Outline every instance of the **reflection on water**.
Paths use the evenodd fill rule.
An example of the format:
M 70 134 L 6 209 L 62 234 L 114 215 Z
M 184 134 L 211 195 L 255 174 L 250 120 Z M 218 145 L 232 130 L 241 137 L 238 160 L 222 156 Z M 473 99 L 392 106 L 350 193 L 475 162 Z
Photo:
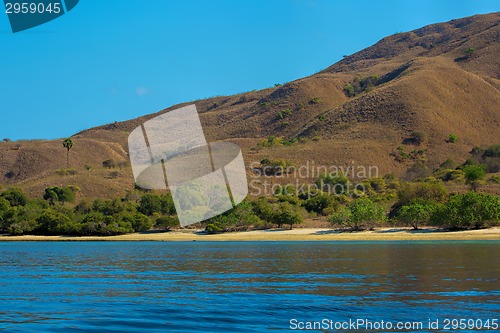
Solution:
M 289 330 L 289 321 L 293 318 L 303 321 L 328 319 L 342 321 L 361 318 L 391 321 L 424 321 L 447 318 L 498 318 L 500 310 L 499 256 L 500 242 L 372 242 L 227 242 L 223 243 L 187 242 L 164 243 L 152 242 L 80 242 L 72 243 L 31 242 L 27 243 L 0 243 L 0 331 L 21 332 L 248 332 Z

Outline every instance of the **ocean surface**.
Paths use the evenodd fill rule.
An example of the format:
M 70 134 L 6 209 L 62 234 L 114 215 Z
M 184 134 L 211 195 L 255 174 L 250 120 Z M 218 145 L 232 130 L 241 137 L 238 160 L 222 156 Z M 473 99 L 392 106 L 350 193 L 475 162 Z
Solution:
M 0 243 L 0 331 L 11 332 L 264 332 L 293 331 L 300 328 L 314 328 L 319 332 L 337 332 L 343 327 L 346 332 L 380 332 L 474 332 L 481 325 L 483 331 L 492 331 L 500 316 L 500 242 L 478 242 L 6 242 Z M 407 329 L 396 329 L 397 324 L 406 325 Z M 448 319 L 449 329 L 444 329 Z

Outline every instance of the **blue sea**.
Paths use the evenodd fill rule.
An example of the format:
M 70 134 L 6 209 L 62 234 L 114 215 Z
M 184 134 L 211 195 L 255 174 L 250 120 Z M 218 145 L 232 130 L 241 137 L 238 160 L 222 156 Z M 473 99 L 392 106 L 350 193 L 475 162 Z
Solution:
M 477 242 L 6 242 L 0 243 L 0 331 L 16 332 L 260 332 L 297 331 L 301 328 L 310 328 L 318 332 L 455 332 L 494 331 L 492 324 L 500 319 L 500 242 Z

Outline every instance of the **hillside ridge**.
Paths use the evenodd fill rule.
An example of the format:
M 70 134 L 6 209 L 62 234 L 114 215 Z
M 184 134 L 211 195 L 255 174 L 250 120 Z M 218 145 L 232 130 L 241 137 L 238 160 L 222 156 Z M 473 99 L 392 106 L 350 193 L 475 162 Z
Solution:
M 242 147 L 246 164 L 266 158 L 287 160 L 297 165 L 310 161 L 337 165 L 353 163 L 379 166 L 382 174 L 392 173 L 403 177 L 414 163 L 422 163 L 432 171 L 448 158 L 461 162 L 466 160 L 472 147 L 497 144 L 500 124 L 500 12 L 490 14 L 478 15 L 430 25 L 411 31 L 388 36 L 373 45 L 348 56 L 316 74 L 275 87 L 229 96 L 219 96 L 171 106 L 156 113 L 125 121 L 103 125 L 79 132 L 72 137 L 75 144 L 70 153 L 70 167 L 66 167 L 66 152 L 60 140 L 4 142 L 0 144 L 0 183 L 3 187 L 20 186 L 32 195 L 40 195 L 47 186 L 74 184 L 81 189 L 80 195 L 86 197 L 109 197 L 125 193 L 134 187 L 130 166 L 126 166 L 128 133 L 145 121 L 165 112 L 193 103 L 197 106 L 208 141 L 226 140 L 233 141 Z M 394 156 L 395 152 L 402 144 L 406 150 L 417 149 L 426 152 L 417 159 L 398 161 Z M 418 145 L 406 145 L 414 132 L 424 133 L 427 140 Z M 102 166 L 102 162 L 110 159 L 116 161 L 120 168 L 107 169 Z M 285 144 L 262 145 L 272 137 L 280 138 Z M 451 133 L 459 135 L 459 140 L 453 144 L 446 142 Z

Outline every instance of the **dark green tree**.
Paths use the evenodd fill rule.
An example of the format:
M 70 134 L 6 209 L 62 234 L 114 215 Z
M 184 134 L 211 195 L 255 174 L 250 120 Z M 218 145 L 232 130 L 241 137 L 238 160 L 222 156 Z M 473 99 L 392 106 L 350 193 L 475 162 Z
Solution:
M 482 228 L 486 222 L 493 224 L 500 222 L 500 198 L 493 195 L 474 192 L 471 191 L 465 194 L 459 194 L 451 196 L 449 201 L 445 204 L 438 207 L 432 216 L 431 221 L 434 225 L 452 230 L 474 228 Z
M 391 208 L 390 217 L 397 217 L 399 209 L 404 205 L 408 205 L 412 202 L 416 200 L 422 200 L 426 202 L 444 203 L 448 198 L 448 192 L 445 186 L 440 182 L 419 182 L 415 183 L 406 183 L 402 185 L 398 191 L 398 200 Z
M 176 217 L 166 215 L 168 216 L 163 216 L 156 219 L 155 223 L 155 227 L 159 229 L 162 229 L 168 231 L 172 229 L 172 228 L 179 227 L 179 221 Z
M 252 203 L 253 208 L 252 206 L 254 212 L 259 218 L 268 222 L 273 222 L 275 214 L 277 209 L 276 210 L 277 205 L 272 205 L 274 204 L 270 203 L 266 197 L 260 197 Z
M 46 189 L 43 198 L 48 201 L 52 205 L 54 205 L 56 201 L 57 202 L 62 202 L 60 203 L 69 202 L 74 202 L 75 198 L 75 194 L 72 188 L 68 187 L 60 187 L 54 186 L 56 187 L 50 187 Z
M 291 231 L 293 226 L 293 225 L 303 223 L 303 217 L 298 210 L 298 207 L 294 206 L 288 202 L 281 202 L 279 205 L 279 209 L 275 217 L 275 221 L 278 226 L 285 224 L 289 225 Z
M 0 197 L 2 197 L 8 201 L 9 201 L 10 205 L 13 206 L 23 206 L 27 204 L 28 200 L 27 196 L 22 192 L 22 190 L 16 188 L 12 188 L 0 194 Z
M 398 216 L 398 220 L 409 225 L 414 229 L 417 230 L 419 229 L 419 225 L 426 224 L 429 222 L 432 215 L 435 209 L 436 205 L 428 204 L 421 202 L 416 201 L 408 205 L 403 206 L 399 211 Z
M 141 213 L 148 216 L 152 216 L 155 213 L 160 213 L 162 208 L 161 200 L 159 195 L 151 193 L 150 193 L 143 195 L 140 200 L 137 210 Z
M 322 193 L 308 199 L 304 202 L 304 207 L 307 211 L 311 212 L 315 212 L 319 214 L 322 214 L 324 209 L 331 205 L 334 200 L 331 196 L 330 196 L 326 194 Z
M 349 227 L 351 230 L 358 231 L 366 227 L 370 228 L 371 230 L 376 223 L 386 221 L 385 209 L 380 204 L 372 202 L 369 198 L 360 198 L 351 202 L 344 208 L 330 217 L 330 222 L 336 225 L 345 226 Z
M 63 234 L 68 233 L 67 226 L 71 220 L 67 216 L 59 212 L 50 210 L 45 210 L 37 219 L 38 226 L 35 232 L 42 235 L 59 235 Z

